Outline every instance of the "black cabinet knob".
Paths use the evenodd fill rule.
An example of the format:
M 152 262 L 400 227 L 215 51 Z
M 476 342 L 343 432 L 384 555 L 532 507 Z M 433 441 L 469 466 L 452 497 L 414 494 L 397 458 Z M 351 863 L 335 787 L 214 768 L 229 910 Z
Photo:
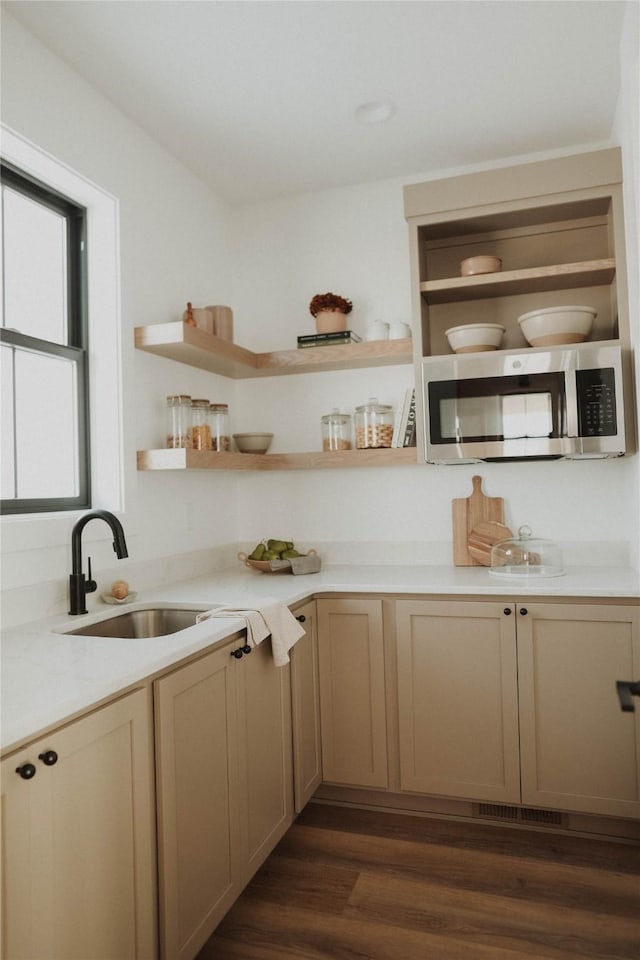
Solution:
M 247 644 L 245 644 L 241 649 L 242 653 L 247 655 L 251 653 L 252 651 L 252 647 Z
M 296 620 L 301 623 L 307 622 L 306 621 L 306 616 L 304 615 L 300 615 L 296 617 Z
M 53 750 L 47 750 L 37 756 L 46 766 L 53 766 L 58 760 L 58 754 Z
M 28 762 L 16 768 L 16 772 L 20 775 L 21 778 L 25 780 L 29 780 L 33 778 L 36 774 L 36 768 L 34 764 Z
M 511 608 L 507 607 L 505 607 L 503 611 L 504 615 L 508 616 L 511 615 L 512 611 Z
M 520 615 L 525 616 L 529 613 L 528 612 L 527 608 L 522 607 L 519 611 Z
M 243 650 L 240 648 L 231 651 L 230 655 L 236 659 L 240 660 L 243 656 Z

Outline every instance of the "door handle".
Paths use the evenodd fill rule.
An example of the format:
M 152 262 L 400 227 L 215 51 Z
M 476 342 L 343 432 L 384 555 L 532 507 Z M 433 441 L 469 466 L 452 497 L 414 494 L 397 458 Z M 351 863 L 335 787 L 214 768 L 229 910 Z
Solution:
M 627 712 L 635 712 L 635 705 L 633 701 L 633 696 L 640 697 L 640 681 L 616 681 L 616 688 L 620 703 L 621 710 Z

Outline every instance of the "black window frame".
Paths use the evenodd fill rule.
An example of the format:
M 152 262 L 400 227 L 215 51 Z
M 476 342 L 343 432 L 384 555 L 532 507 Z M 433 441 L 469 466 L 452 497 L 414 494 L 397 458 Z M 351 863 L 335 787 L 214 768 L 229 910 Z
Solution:
M 78 458 L 78 495 L 74 497 L 13 498 L 0 500 L 0 513 L 10 515 L 70 511 L 89 508 L 91 504 L 90 424 L 89 407 L 89 342 L 87 296 L 87 212 L 85 208 L 0 158 L 0 182 L 59 214 L 65 218 L 67 235 L 67 344 L 61 344 L 31 336 L 10 328 L 0 327 L 0 343 L 48 356 L 60 357 L 72 361 L 76 365 Z M 42 396 L 42 403 L 50 402 L 47 397 Z

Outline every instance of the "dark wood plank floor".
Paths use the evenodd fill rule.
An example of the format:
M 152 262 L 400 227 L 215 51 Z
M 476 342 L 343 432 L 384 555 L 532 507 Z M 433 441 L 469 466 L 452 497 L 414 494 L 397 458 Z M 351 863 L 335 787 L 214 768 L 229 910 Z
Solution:
M 310 804 L 280 843 L 200 953 L 198 960 L 453 960 L 578 960 L 640 960 L 640 846 L 563 836 L 535 831 L 444 821 Z

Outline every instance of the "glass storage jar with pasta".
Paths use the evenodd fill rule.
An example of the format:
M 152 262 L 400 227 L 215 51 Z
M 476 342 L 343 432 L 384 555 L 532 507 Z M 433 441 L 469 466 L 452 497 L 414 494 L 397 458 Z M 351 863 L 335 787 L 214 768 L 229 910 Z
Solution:
M 393 408 L 389 405 L 379 403 L 377 398 L 371 398 L 366 404 L 356 407 L 355 421 L 356 445 L 358 449 L 391 447 L 393 435 Z

